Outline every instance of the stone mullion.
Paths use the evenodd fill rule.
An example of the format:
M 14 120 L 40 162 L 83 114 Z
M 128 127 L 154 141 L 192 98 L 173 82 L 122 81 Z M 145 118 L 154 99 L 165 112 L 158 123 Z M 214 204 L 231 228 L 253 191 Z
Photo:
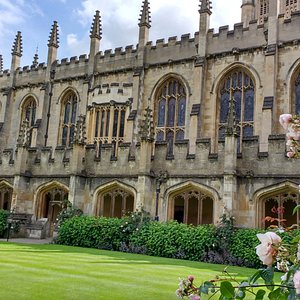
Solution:
M 111 217 L 114 217 L 115 211 L 115 194 L 113 191 L 111 194 Z
M 95 121 L 96 109 L 95 107 L 93 108 L 91 113 L 92 113 L 91 129 L 91 133 L 90 140 L 92 144 L 95 140 Z
M 184 198 L 184 223 L 186 223 L 187 225 L 188 219 L 188 215 L 189 203 L 189 199 L 187 195 L 185 193 Z

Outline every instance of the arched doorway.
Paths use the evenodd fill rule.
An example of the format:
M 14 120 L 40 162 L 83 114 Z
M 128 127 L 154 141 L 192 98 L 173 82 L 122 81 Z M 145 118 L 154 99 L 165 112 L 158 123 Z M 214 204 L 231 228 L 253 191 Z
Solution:
M 214 202 L 211 196 L 198 190 L 194 189 L 190 189 L 179 192 L 170 195 L 169 204 L 169 219 L 175 220 L 181 223 L 196 225 L 205 224 L 212 224 L 213 220 Z
M 115 184 L 110 187 L 98 193 L 97 202 L 96 215 L 98 216 L 120 218 L 126 213 L 134 211 L 134 194 L 130 190 L 120 186 L 117 184 Z
M 36 214 L 37 219 L 47 219 L 49 223 L 49 233 L 48 235 L 52 236 L 54 230 L 58 220 L 57 219 L 59 214 L 63 208 L 67 205 L 68 195 L 68 190 L 62 186 L 57 185 L 53 184 L 41 190 L 38 195 L 37 209 Z
M 299 224 L 299 216 L 300 218 L 299 212 L 293 214 L 294 209 L 300 202 L 300 198 L 299 193 L 294 191 L 288 190 L 280 193 L 280 191 L 276 194 L 264 197 L 261 204 L 262 206 L 262 210 L 263 214 L 262 219 L 262 227 L 267 228 L 272 225 L 283 227 L 288 227 L 294 224 Z
M 11 210 L 11 206 L 12 200 L 13 189 L 9 186 L 5 184 L 1 184 L 3 185 L 0 185 L 0 209 L 6 210 L 9 211 Z

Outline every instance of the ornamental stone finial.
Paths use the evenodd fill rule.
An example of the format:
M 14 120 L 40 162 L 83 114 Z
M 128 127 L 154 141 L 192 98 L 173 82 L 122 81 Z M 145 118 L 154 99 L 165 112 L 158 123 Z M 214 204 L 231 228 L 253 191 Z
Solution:
M 101 11 L 97 10 L 94 16 L 93 22 L 91 28 L 90 34 L 90 38 L 94 38 L 101 39 L 102 37 L 102 32 L 101 19 L 100 12 Z
M 208 13 L 210 16 L 212 13 L 212 1 L 210 0 L 200 0 L 200 8 L 199 13 Z
M 53 47 L 58 48 L 59 46 L 59 40 L 58 25 L 57 21 L 54 21 L 52 26 L 50 34 L 48 43 L 48 47 Z
M 140 127 L 139 133 L 141 140 L 152 141 L 154 140 L 154 129 L 153 120 L 152 111 L 148 106 L 145 110 L 144 117 L 145 118 L 140 121 L 140 124 L 139 129 Z
M 139 27 L 145 26 L 149 28 L 151 27 L 151 22 L 150 7 L 149 2 L 148 0 L 144 0 L 142 6 L 139 22 Z
M 12 53 L 10 54 L 15 55 L 21 57 L 22 55 L 23 49 L 22 40 L 22 36 L 20 31 L 18 31 L 15 39 L 14 44 L 13 42 Z

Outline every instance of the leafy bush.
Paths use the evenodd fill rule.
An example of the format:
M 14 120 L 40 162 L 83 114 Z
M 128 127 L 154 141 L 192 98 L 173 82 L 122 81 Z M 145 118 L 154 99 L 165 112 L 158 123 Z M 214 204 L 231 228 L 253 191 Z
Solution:
M 7 219 L 9 215 L 9 212 L 2 209 L 0 209 L 0 237 L 4 237 L 6 231 L 7 225 Z
M 147 255 L 175 258 L 179 258 L 193 260 L 200 260 L 204 252 L 216 242 L 214 234 L 213 234 L 215 230 L 213 226 L 198 226 L 196 227 L 184 224 L 180 224 L 175 221 L 165 223 L 151 222 L 144 226 L 140 231 L 133 233 L 130 239 L 130 244 L 136 246 L 145 246 L 147 250 Z
M 59 230 L 59 234 L 56 242 L 59 244 L 74 246 L 112 250 L 119 250 L 122 240 L 123 236 L 122 235 L 121 225 L 123 221 L 122 219 L 108 218 L 99 218 L 84 216 L 77 216 L 67 220 L 60 226 Z
M 256 254 L 256 250 L 255 248 L 260 242 L 255 234 L 264 232 L 263 230 L 253 229 L 238 229 L 233 236 L 231 242 L 229 249 L 232 255 L 236 257 L 236 258 L 240 258 L 244 260 L 245 266 L 250 267 L 262 267 L 261 262 Z

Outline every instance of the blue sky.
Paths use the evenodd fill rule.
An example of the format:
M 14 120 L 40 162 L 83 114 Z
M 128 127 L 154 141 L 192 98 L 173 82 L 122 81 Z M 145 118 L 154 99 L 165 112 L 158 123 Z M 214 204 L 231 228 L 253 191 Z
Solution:
M 117 48 L 137 43 L 138 31 L 138 21 L 142 0 L 0 0 L 0 52 L 3 56 L 4 62 L 4 69 L 10 68 L 12 45 L 17 31 L 21 31 L 23 39 L 23 55 L 21 61 L 21 66 L 31 65 L 36 50 L 38 46 L 39 62 L 46 62 L 48 39 L 51 27 L 54 20 L 58 21 L 59 26 L 60 44 L 58 55 L 59 59 L 88 53 L 89 43 L 89 32 L 95 10 L 100 10 L 102 21 L 103 34 L 101 44 L 101 50 Z M 155 41 L 160 38 L 167 38 L 175 35 L 179 37 L 186 33 L 193 33 L 198 30 L 199 15 L 198 10 L 199 0 L 150 0 L 152 23 L 150 34 L 150 40 Z M 228 6 L 229 1 L 219 0 L 213 0 L 213 13 L 211 23 L 211 28 L 217 28 L 223 25 L 231 25 L 240 22 L 240 12 L 241 0 L 231 0 Z

